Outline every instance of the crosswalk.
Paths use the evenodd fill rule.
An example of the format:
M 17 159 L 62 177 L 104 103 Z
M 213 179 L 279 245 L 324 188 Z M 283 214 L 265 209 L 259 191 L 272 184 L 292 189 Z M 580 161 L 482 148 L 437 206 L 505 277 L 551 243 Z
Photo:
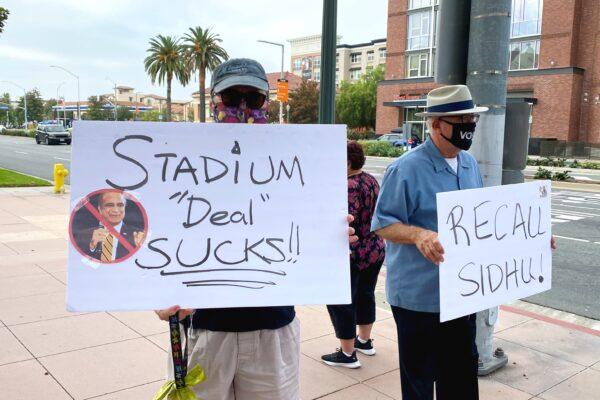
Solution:
M 589 218 L 600 217 L 600 193 L 592 193 L 568 191 L 561 191 L 552 192 L 552 223 L 563 223 L 583 220 Z

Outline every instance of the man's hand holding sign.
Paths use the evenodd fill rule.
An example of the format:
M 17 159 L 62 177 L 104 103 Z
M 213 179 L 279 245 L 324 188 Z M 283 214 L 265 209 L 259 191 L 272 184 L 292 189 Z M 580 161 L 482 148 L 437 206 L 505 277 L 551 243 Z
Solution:
M 440 288 L 441 320 L 445 321 L 538 293 L 550 289 L 552 260 L 551 251 L 555 246 L 551 235 L 550 197 L 551 186 L 549 181 L 538 181 L 530 183 L 464 191 L 437 193 L 439 238 L 447 256 L 440 266 Z

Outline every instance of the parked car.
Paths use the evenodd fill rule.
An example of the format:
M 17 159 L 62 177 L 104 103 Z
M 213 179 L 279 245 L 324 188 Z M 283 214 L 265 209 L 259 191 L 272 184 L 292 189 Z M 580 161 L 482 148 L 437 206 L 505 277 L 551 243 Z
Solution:
M 37 144 L 43 143 L 47 145 L 52 144 L 66 143 L 67 145 L 71 145 L 71 135 L 62 125 L 53 124 L 49 125 L 39 125 L 36 129 L 35 136 L 35 140 Z
M 408 145 L 409 145 L 411 149 L 413 149 L 418 146 L 423 142 L 419 136 L 418 134 L 413 133 L 408 140 Z
M 403 134 L 399 133 L 391 133 L 389 134 L 384 134 L 380 136 L 380 137 L 375 140 L 380 141 L 386 141 L 390 143 L 396 147 L 406 146 L 407 144 L 405 139 L 404 138 Z

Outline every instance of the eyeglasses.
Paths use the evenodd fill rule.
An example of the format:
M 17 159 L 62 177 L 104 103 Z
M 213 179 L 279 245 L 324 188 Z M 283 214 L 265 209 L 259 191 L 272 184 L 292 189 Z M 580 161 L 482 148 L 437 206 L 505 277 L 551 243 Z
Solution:
M 224 105 L 230 107 L 238 107 L 244 99 L 248 108 L 255 109 L 260 109 L 264 104 L 266 100 L 266 96 L 259 92 L 255 91 L 244 93 L 238 91 L 234 89 L 228 89 L 220 93 L 221 100 Z
M 464 115 L 459 115 L 450 117 L 453 118 L 460 118 L 460 122 L 465 123 L 476 123 L 480 120 L 480 115 L 478 114 L 466 114 Z M 457 122 L 459 121 L 448 121 L 443 118 L 439 119 L 450 124 Z

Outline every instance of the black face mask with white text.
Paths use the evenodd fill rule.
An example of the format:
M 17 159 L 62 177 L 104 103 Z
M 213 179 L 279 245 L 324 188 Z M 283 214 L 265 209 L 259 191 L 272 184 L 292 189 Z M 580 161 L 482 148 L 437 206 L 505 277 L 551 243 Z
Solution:
M 454 123 L 443 120 L 441 121 L 453 126 L 452 135 L 450 139 L 441 134 L 442 137 L 458 148 L 462 150 L 467 150 L 471 147 L 474 134 L 476 126 L 476 123 Z

